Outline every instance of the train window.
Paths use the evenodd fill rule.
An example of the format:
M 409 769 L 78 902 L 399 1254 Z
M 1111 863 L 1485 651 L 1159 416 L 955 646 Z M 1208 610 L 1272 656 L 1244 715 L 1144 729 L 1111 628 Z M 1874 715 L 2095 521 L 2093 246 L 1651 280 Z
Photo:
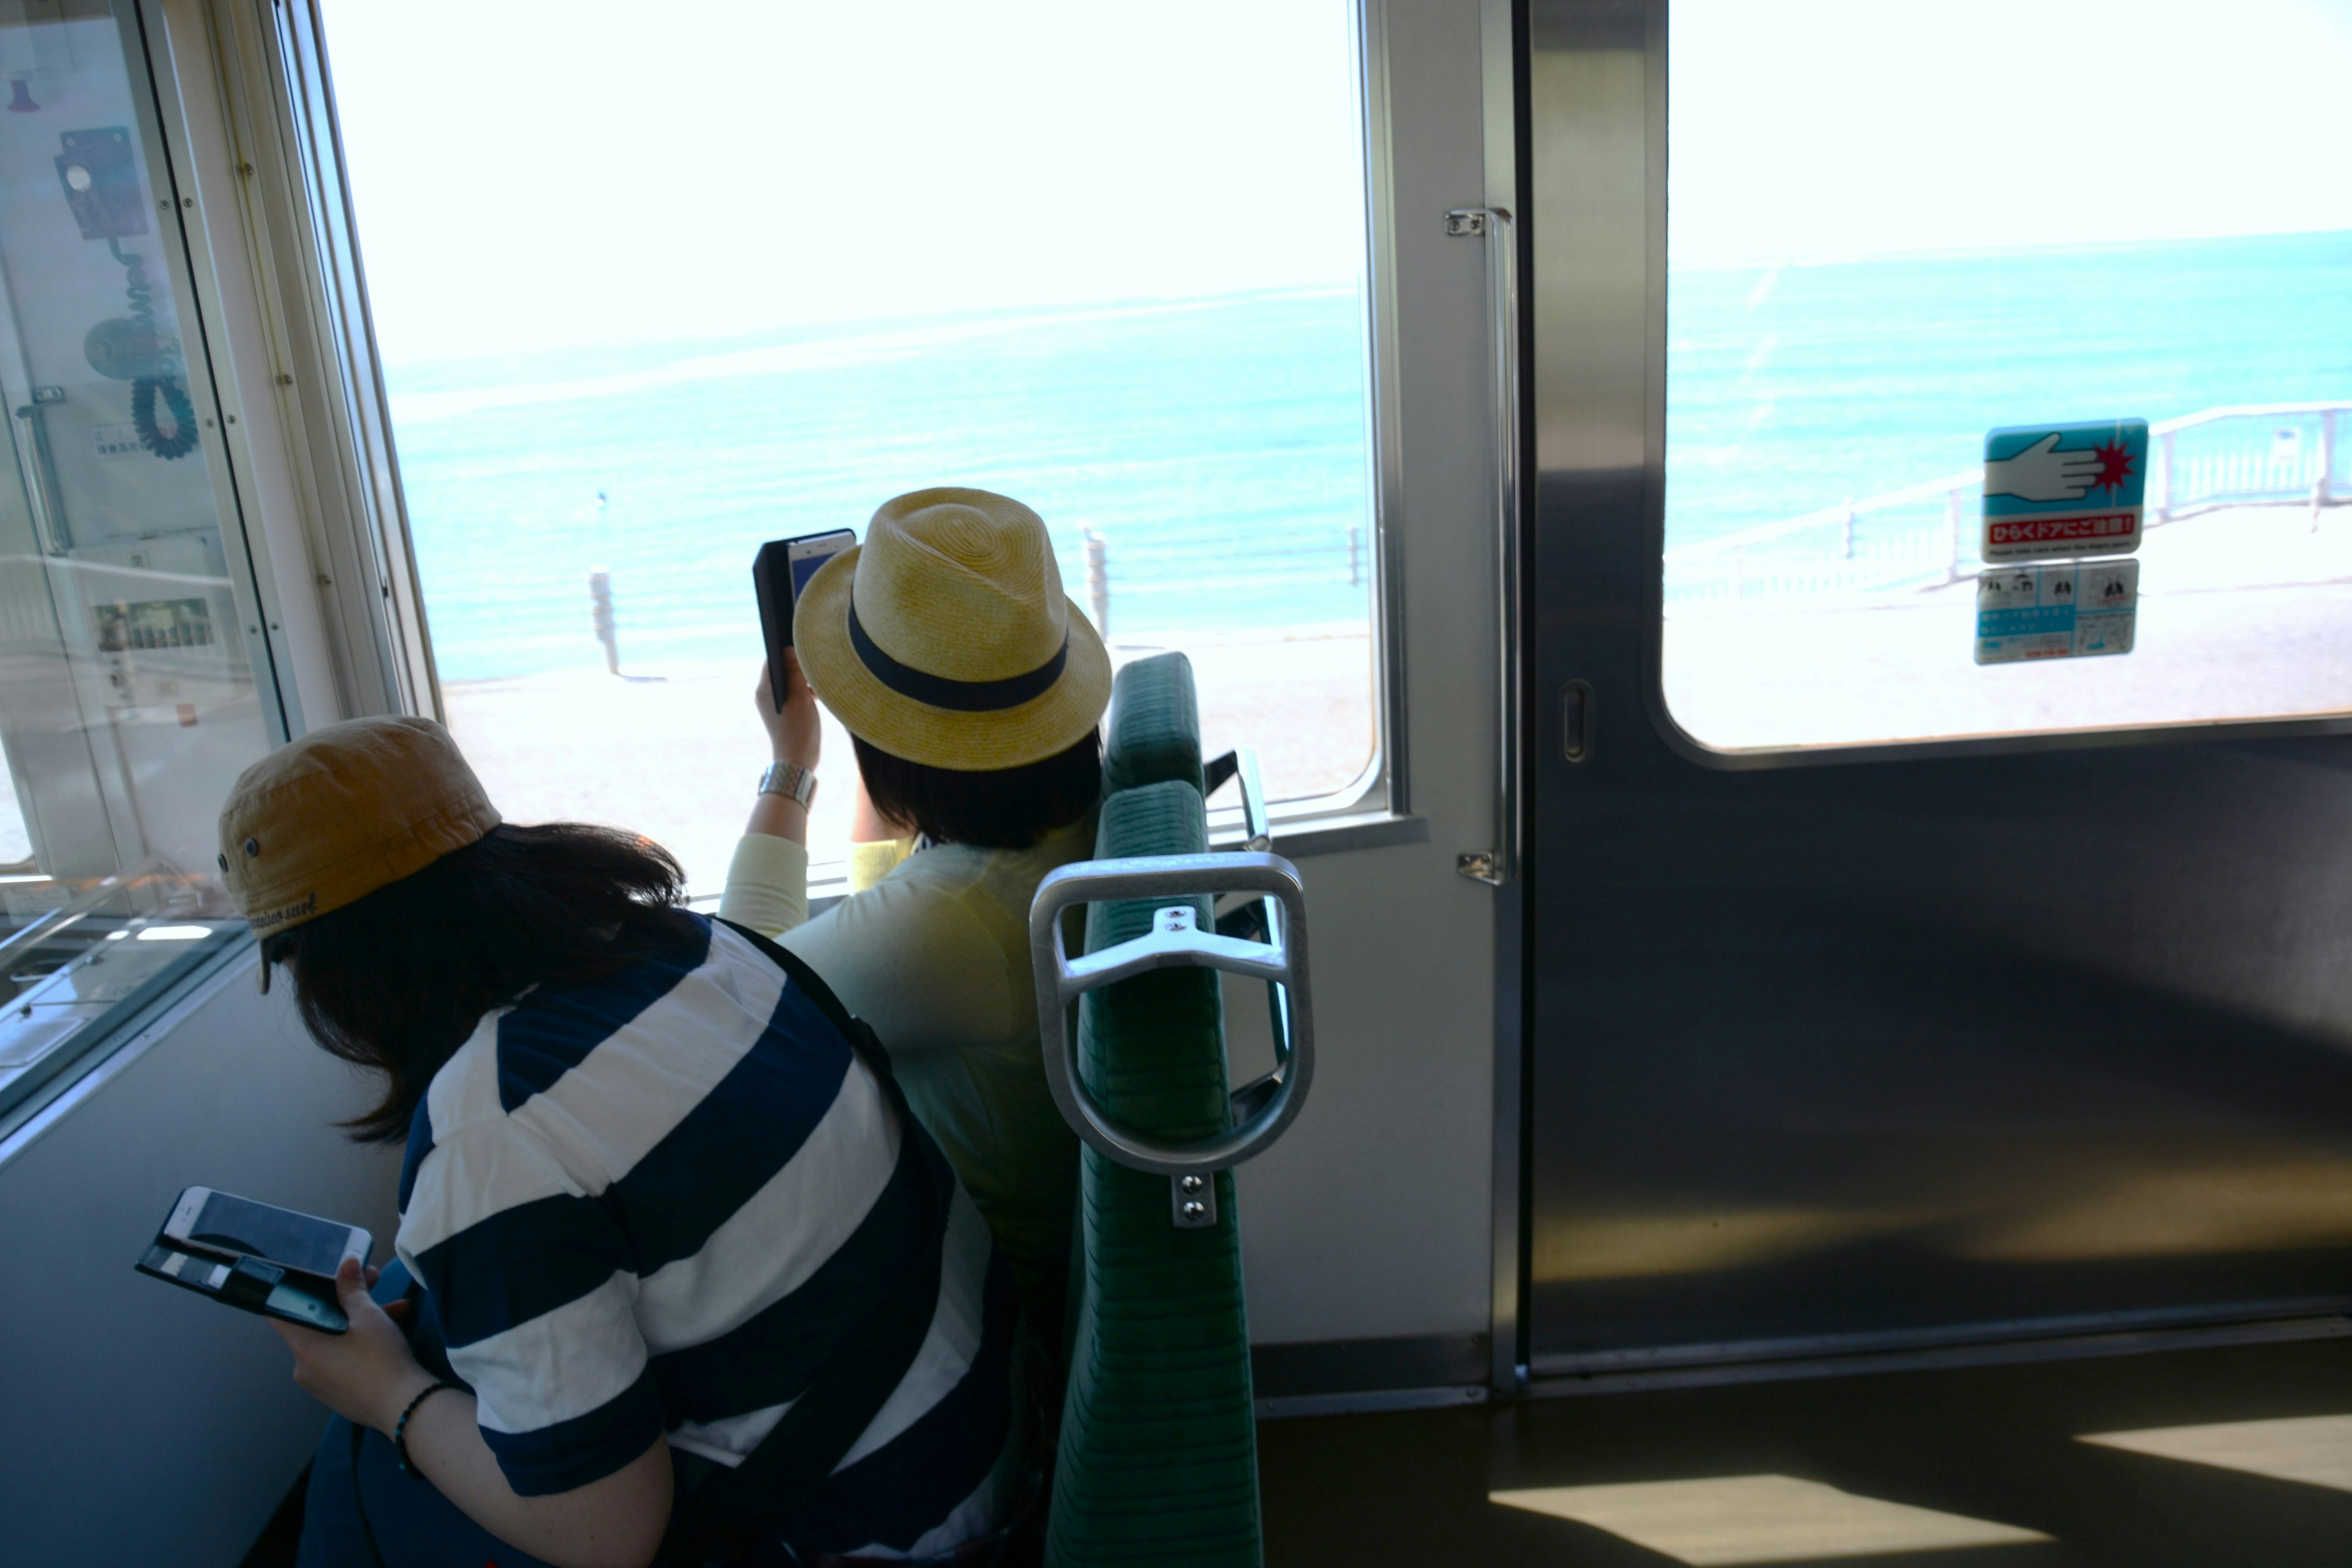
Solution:
M 2315 174 L 2335 127 L 2328 96 L 2282 89 L 2279 61 L 2316 80 L 2352 69 L 2352 5 L 2343 0 L 2249 0 L 2224 12 L 2186 0 L 1997 0 L 1962 11 L 1839 0 L 1680 0 L 1672 7 L 1663 683 L 1675 721 L 1705 746 L 1730 751 L 2342 715 L 2352 701 L 2352 188 Z M 2136 623 L 2121 655 L 1978 663 L 1980 628 L 2072 618 L 2072 607 L 2006 611 L 2011 592 L 2062 597 L 2077 584 L 2063 572 L 1993 582 L 1979 623 L 1987 435 L 1995 428 L 2147 420 L 2146 448 L 2118 438 L 2111 468 L 2056 477 L 2095 502 L 2124 500 L 2123 478 L 2145 487 Z M 2035 654 L 2095 651 L 2061 636 L 2032 645 Z
M 1208 738 L 1255 743 L 1275 796 L 1360 796 L 1375 752 L 1363 181 L 1351 9 L 1343 0 L 1236 0 L 1171 14 L 1063 0 L 876 6 L 714 0 L 663 10 L 564 0 L 393 6 L 334 0 L 324 6 L 341 122 L 442 698 L 450 723 L 504 809 L 519 818 L 583 817 L 636 826 L 680 852 L 698 891 L 716 891 L 764 751 L 749 706 L 760 648 L 749 564 L 762 540 L 864 524 L 879 501 L 919 486 L 968 483 L 1021 497 L 1048 521 L 1071 599 L 1103 626 L 1119 658 L 1181 647 L 1199 669 Z M 846 841 L 850 746 L 831 735 L 811 847 L 837 858 Z
M 215 813 L 238 772 L 268 747 L 263 705 L 275 689 L 255 673 L 257 625 L 184 254 L 173 183 L 149 114 L 152 90 L 135 31 L 101 8 L 26 5 L 0 24 L 0 65 L 12 98 L 0 120 L 0 399 L 13 468 L 0 493 L 0 729 L 12 788 L 0 795 L 0 1112 L 54 1075 L 126 1007 L 141 1005 L 243 930 L 215 877 Z

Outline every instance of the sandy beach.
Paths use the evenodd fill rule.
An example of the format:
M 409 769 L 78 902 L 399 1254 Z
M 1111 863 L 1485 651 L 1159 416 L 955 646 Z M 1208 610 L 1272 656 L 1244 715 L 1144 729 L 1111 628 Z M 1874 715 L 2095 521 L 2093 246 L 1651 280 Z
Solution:
M 633 665 L 623 644 L 624 675 L 614 678 L 598 663 L 512 679 L 445 683 L 442 693 L 447 721 L 500 809 L 512 821 L 582 820 L 633 827 L 677 854 L 698 895 L 718 892 L 768 752 L 752 705 L 759 658 Z M 1192 659 L 1201 697 L 1205 745 L 1212 755 L 1239 742 L 1257 749 L 1270 797 L 1280 799 L 1321 795 L 1346 787 L 1370 760 L 1374 738 L 1371 647 L 1364 626 L 1345 624 L 1223 637 L 1192 633 L 1123 637 L 1112 646 L 1116 663 L 1179 647 Z M 811 840 L 816 860 L 840 859 L 846 846 L 853 754 L 847 736 L 828 718 Z

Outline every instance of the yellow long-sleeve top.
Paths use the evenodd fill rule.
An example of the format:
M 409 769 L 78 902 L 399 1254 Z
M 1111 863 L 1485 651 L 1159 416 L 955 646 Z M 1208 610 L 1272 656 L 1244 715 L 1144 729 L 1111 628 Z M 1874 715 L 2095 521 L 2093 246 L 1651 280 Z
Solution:
M 1092 814 L 1022 851 L 947 844 L 911 853 L 909 841 L 855 847 L 851 896 L 812 921 L 806 917 L 807 854 L 803 845 L 753 833 L 738 842 L 719 909 L 719 915 L 768 935 L 804 959 L 882 1040 L 913 1109 L 950 1162 L 1027 1289 L 1066 1262 L 1077 1181 L 1076 1143 L 1052 1100 L 1043 1074 L 1028 941 L 1028 912 L 1037 884 L 1050 870 L 1090 855 L 1096 825 Z

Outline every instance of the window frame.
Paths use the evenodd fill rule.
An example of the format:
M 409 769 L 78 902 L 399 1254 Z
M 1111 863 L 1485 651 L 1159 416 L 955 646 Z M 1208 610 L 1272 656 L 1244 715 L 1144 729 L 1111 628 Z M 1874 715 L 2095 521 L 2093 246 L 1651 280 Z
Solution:
M 316 588 L 312 665 L 323 660 L 331 700 L 294 731 L 346 718 L 402 712 L 440 719 L 442 703 L 400 482 L 389 405 L 383 383 L 316 5 L 308 0 L 141 0 L 168 15 L 171 35 L 187 55 L 184 88 L 210 70 L 231 177 L 224 180 L 239 230 L 255 318 L 253 364 L 238 377 L 249 401 L 270 403 L 282 447 L 275 455 L 293 490 L 285 532 Z
M 1674 714 L 1663 682 L 1665 623 L 1665 463 L 1668 342 L 1667 113 L 1671 82 L 1667 0 L 1643 0 L 1644 130 L 1641 176 L 1646 210 L 1644 267 L 1647 282 L 1643 357 L 1647 387 L 1643 470 L 1647 553 L 1644 560 L 1647 628 L 1642 686 L 1644 708 L 1656 732 L 1673 751 L 1699 766 L 1734 772 L 2106 748 L 2352 733 L 2352 709 L 2337 715 L 2265 719 L 2189 719 L 2158 723 L 1822 745 L 1730 749 L 1715 747 L 1685 729 Z
M 233 0 L 209 9 L 223 65 L 219 85 L 242 159 L 263 173 L 247 181 L 247 222 L 256 235 L 256 275 L 276 346 L 311 369 L 283 395 L 317 556 L 328 610 L 326 628 L 345 712 L 406 711 L 443 717 L 425 605 L 400 484 L 395 444 L 368 310 L 363 269 L 334 111 L 331 57 L 316 0 Z M 1328 835 L 1333 848 L 1393 838 L 1408 814 L 1397 498 L 1401 418 L 1392 369 L 1397 354 L 1385 77 L 1367 43 L 1369 0 L 1350 0 L 1348 10 L 1365 214 L 1365 411 L 1374 747 L 1364 769 L 1345 787 L 1319 796 L 1284 801 L 1271 810 L 1285 846 L 1304 849 Z M 822 898 L 844 886 L 845 865 L 813 866 L 812 897 Z M 1218 804 L 1210 812 L 1213 838 L 1238 837 L 1239 806 Z M 145 0 L 179 9 L 202 0 Z

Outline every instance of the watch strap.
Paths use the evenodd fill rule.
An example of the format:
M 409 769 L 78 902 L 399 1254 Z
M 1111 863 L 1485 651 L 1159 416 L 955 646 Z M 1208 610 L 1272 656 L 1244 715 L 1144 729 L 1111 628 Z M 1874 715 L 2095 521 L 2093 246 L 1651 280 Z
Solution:
M 817 781 L 814 770 L 794 763 L 774 762 L 762 773 L 759 793 L 782 795 L 793 800 L 806 809 L 812 805 Z

